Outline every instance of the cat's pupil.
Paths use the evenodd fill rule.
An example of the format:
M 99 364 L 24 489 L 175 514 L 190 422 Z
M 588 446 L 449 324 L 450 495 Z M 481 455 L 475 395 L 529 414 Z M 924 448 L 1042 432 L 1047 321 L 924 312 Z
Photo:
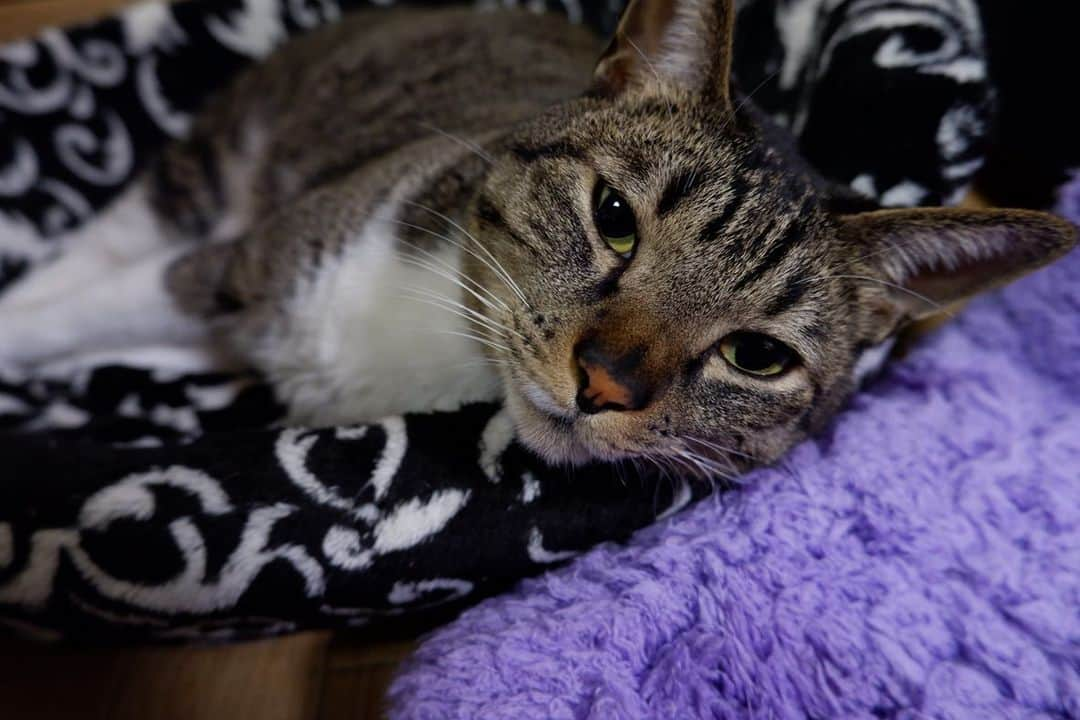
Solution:
M 752 333 L 746 333 L 741 335 L 734 344 L 735 365 L 749 371 L 763 371 L 777 367 L 786 367 L 790 361 L 790 351 L 781 343 L 766 336 Z
M 622 238 L 633 235 L 636 230 L 634 215 L 627 202 L 614 191 L 605 186 L 601 189 L 598 205 L 595 212 L 595 219 L 597 227 L 601 234 L 607 238 Z
M 776 356 L 775 349 L 769 341 L 758 341 L 756 342 L 744 342 L 737 346 L 736 353 L 736 358 L 739 365 L 750 370 L 759 370 L 764 369 L 772 365 Z

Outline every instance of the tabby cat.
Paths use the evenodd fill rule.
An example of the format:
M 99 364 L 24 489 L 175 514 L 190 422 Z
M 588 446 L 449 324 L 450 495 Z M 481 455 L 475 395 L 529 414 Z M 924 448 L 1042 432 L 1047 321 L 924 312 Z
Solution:
M 513 11 L 385 11 L 362 13 L 292 42 L 241 77 L 205 108 L 188 140 L 170 146 L 133 189 L 97 221 L 68 238 L 69 252 L 0 299 L 0 359 L 27 365 L 94 349 L 184 340 L 224 347 L 266 375 L 299 424 L 355 423 L 398 412 L 456 408 L 466 402 L 504 398 L 521 439 L 552 463 L 694 454 L 708 462 L 769 462 L 827 421 L 851 393 L 866 358 L 906 324 L 1046 264 L 1074 246 L 1073 226 L 1046 214 L 1028 211 L 943 209 L 901 210 L 853 209 L 853 198 L 818 177 L 730 80 L 733 0 L 634 0 L 605 51 L 587 32 L 558 18 Z

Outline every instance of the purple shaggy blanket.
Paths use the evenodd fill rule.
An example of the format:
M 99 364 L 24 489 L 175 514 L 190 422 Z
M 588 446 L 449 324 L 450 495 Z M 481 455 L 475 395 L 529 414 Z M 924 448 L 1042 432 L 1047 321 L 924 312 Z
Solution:
M 667 522 L 637 534 L 629 546 L 603 545 L 562 570 L 522 584 L 515 593 L 485 602 L 427 640 L 392 687 L 393 717 L 398 719 L 727 718 L 1080 718 L 1080 251 L 1060 263 L 972 306 L 864 392 L 826 435 L 795 450 L 784 466 L 749 475 L 743 489 L 704 502 Z M 1063 196 L 1064 212 L 1080 222 L 1080 179 Z

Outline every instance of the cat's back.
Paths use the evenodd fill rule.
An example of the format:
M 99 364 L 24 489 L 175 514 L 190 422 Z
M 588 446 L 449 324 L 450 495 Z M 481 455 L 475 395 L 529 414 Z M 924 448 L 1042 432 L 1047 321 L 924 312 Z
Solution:
M 280 206 L 302 192 L 433 134 L 480 139 L 529 117 L 553 103 L 582 93 L 602 45 L 594 35 L 554 14 L 541 15 L 521 10 L 403 10 L 354 11 L 337 23 L 292 40 L 246 72 L 209 102 L 198 118 L 190 138 L 166 150 L 158 172 L 164 212 L 175 217 L 190 216 L 197 225 L 213 227 L 213 207 L 168 208 L 173 198 L 200 199 L 186 184 L 210 156 L 224 180 L 217 193 L 251 189 L 250 197 L 234 197 L 227 203 L 235 216 L 239 207 L 248 219 Z
M 569 24 L 562 16 L 511 9 L 488 11 L 454 9 L 353 12 L 340 22 L 292 42 L 239 82 L 232 96 L 242 105 L 273 103 L 288 111 L 288 125 L 295 127 L 309 117 L 323 123 L 324 133 L 338 127 L 324 125 L 329 115 L 389 123 L 390 118 L 402 119 L 439 117 L 465 124 L 495 125 L 517 119 L 526 105 L 533 111 L 582 91 L 601 47 L 598 40 L 586 29 Z
M 569 24 L 563 17 L 552 14 L 539 15 L 520 10 L 480 11 L 461 9 L 434 11 L 361 12 L 329 30 L 325 40 L 313 36 L 303 46 L 302 72 L 296 90 L 303 103 L 277 124 L 281 143 L 295 144 L 298 153 L 309 154 L 316 139 L 332 143 L 338 153 L 351 152 L 354 160 L 369 157 L 438 131 L 472 135 L 504 127 L 529 117 L 553 103 L 582 93 L 590 77 L 590 70 L 600 51 L 599 41 L 586 30 Z M 284 53 L 279 60 L 287 65 L 295 62 Z

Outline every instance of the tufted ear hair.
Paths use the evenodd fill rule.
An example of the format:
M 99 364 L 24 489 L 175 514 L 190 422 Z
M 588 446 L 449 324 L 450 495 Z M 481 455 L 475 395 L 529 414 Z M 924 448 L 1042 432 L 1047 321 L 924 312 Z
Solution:
M 734 0 L 631 0 L 624 11 L 614 36 L 595 68 L 593 91 L 598 94 L 613 95 L 635 89 L 647 91 L 671 87 L 678 87 L 730 105 L 730 78 L 735 6 Z
M 841 233 L 852 243 L 854 257 L 852 276 L 859 283 L 861 304 L 866 311 L 868 340 L 879 342 L 907 322 L 921 319 L 988 289 L 1010 282 L 1066 254 L 1077 242 L 1077 228 L 1065 220 L 1046 213 L 1024 210 L 984 210 L 938 208 L 930 209 L 879 210 L 840 217 Z

